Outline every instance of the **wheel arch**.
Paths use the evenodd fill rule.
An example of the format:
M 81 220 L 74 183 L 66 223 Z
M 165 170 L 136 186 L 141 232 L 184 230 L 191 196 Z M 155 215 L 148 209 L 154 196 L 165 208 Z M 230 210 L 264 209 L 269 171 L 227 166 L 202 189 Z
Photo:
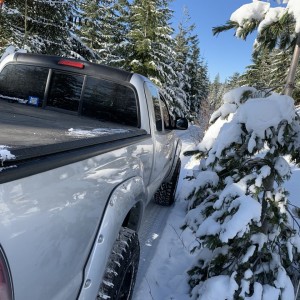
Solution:
M 102 280 L 111 251 L 120 231 L 122 227 L 127 227 L 133 230 L 137 231 L 140 225 L 147 197 L 145 187 L 142 178 L 137 176 L 129 179 L 118 185 L 113 191 L 109 199 L 98 230 L 94 244 L 84 271 L 82 286 L 77 300 L 89 300 L 95 298 L 98 292 L 99 286 Z
M 135 231 L 139 231 L 138 230 L 140 226 L 143 213 L 144 205 L 142 201 L 138 201 L 130 210 L 127 214 L 122 224 L 122 227 L 126 227 Z

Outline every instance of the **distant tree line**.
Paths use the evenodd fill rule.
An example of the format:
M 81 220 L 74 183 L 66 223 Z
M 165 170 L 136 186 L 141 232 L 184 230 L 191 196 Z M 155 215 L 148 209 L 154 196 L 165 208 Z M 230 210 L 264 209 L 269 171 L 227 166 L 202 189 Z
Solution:
M 24 48 L 31 52 L 79 58 L 120 68 L 147 76 L 162 89 L 171 108 L 171 113 L 177 116 L 186 115 L 191 121 L 199 119 L 201 103 L 207 100 L 209 85 L 207 65 L 200 55 L 199 42 L 198 38 L 194 33 L 194 25 L 190 24 L 188 12 L 176 31 L 171 24 L 173 13 L 169 7 L 170 0 L 136 0 L 132 1 L 122 0 L 60 0 L 5 0 L 0 13 L 0 53 L 4 51 L 7 46 L 12 45 L 18 48 Z
M 220 106 L 222 102 L 222 98 L 225 93 L 230 90 L 242 86 L 251 86 L 260 90 L 271 91 L 282 93 L 285 86 L 288 72 L 292 58 L 292 48 L 284 51 L 279 49 L 274 49 L 271 51 L 260 51 L 259 53 L 253 54 L 252 59 L 252 64 L 251 64 L 245 68 L 245 72 L 241 74 L 237 72 L 222 82 L 218 73 L 210 83 L 209 88 L 209 95 L 207 99 L 212 111 Z M 296 73 L 295 88 L 292 95 L 296 105 L 300 105 L 300 67 L 298 67 Z

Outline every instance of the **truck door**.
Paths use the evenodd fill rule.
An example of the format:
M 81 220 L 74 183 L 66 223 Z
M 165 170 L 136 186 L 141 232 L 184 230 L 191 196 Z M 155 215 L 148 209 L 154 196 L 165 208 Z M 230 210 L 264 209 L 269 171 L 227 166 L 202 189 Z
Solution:
M 164 99 L 159 93 L 158 89 L 154 84 L 147 82 L 148 94 L 150 91 L 150 95 L 146 95 L 152 100 L 151 107 L 153 109 L 151 123 L 152 134 L 154 141 L 154 160 L 152 172 L 151 177 L 151 182 L 153 183 L 157 182 L 158 186 L 169 172 L 173 160 L 173 156 L 175 139 L 174 133 L 171 129 L 171 119 L 169 115 L 168 109 Z

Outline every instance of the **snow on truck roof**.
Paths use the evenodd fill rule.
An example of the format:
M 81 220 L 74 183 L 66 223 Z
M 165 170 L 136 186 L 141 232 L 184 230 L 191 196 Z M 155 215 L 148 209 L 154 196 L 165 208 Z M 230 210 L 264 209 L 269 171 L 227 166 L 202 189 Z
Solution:
M 113 79 L 113 80 L 129 82 L 133 74 L 133 73 L 116 68 L 87 61 L 80 60 L 72 58 L 39 54 L 23 53 L 16 52 L 13 57 L 13 61 L 20 63 L 37 65 L 52 68 L 62 68 L 66 70 L 71 71 L 78 73 L 89 75 L 95 77 L 104 77 Z

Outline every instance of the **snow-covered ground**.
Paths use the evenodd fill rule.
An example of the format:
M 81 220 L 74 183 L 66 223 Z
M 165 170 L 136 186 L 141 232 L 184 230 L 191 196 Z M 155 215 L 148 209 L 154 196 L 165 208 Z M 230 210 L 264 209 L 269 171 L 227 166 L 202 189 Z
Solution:
M 178 184 L 176 201 L 173 207 L 160 207 L 154 204 L 149 205 L 148 214 L 141 230 L 141 258 L 139 271 L 133 300 L 185 300 L 189 299 L 189 287 L 187 282 L 188 278 L 186 271 L 191 267 L 195 260 L 190 250 L 195 242 L 194 237 L 185 229 L 184 234 L 180 228 L 183 222 L 186 212 L 186 208 L 187 202 L 181 198 L 187 193 L 185 180 L 183 179 L 186 175 L 189 169 L 193 167 L 193 163 L 189 162 L 190 158 L 182 156 L 182 167 Z M 292 166 L 292 176 L 286 185 L 290 193 L 290 201 L 294 204 L 300 207 L 300 168 Z M 177 132 L 183 143 L 182 152 L 192 149 L 195 145 L 197 128 L 191 126 L 188 131 Z

